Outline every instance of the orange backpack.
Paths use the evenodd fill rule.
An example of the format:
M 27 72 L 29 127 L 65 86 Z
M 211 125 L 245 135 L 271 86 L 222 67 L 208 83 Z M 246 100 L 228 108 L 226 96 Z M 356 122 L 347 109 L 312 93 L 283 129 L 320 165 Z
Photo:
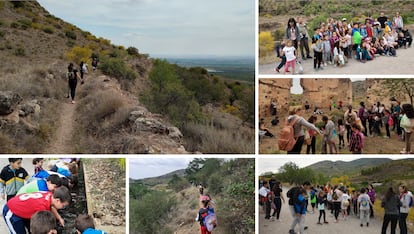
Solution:
M 295 117 L 295 119 L 290 121 L 290 123 L 287 122 L 286 124 L 281 131 L 279 135 L 278 142 L 279 151 L 280 150 L 287 151 L 291 151 L 296 143 L 296 139 L 294 137 L 294 129 L 293 127 L 300 118 L 301 117 Z

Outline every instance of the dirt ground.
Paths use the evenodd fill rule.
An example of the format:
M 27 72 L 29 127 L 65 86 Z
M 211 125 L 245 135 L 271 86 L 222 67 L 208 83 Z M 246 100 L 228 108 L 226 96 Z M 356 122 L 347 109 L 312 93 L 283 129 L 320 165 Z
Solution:
M 363 154 L 399 154 L 401 150 L 405 147 L 405 143 L 401 141 L 399 137 L 396 133 L 391 131 L 391 138 L 385 138 L 382 136 L 366 137 L 364 143 L 364 147 Z M 259 146 L 259 154 L 272 154 L 287 153 L 284 151 L 279 152 L 277 143 L 277 139 L 279 134 L 284 125 L 285 120 L 287 116 L 279 116 L 280 123 L 276 126 L 272 126 L 271 123 L 272 117 L 264 117 L 265 121 L 265 125 L 275 136 L 272 138 L 265 136 L 260 139 Z M 321 154 L 321 136 L 317 136 L 316 149 L 316 154 Z M 339 150 L 339 154 L 350 154 L 349 148 L 344 148 Z M 301 153 L 306 154 L 306 145 L 303 145 Z M 311 113 L 305 113 L 303 118 L 307 119 L 310 117 Z M 318 120 L 316 121 L 319 122 L 322 120 L 322 115 L 317 115 Z M 385 128 L 381 128 L 381 133 L 385 135 Z M 327 115 L 329 116 L 329 110 L 324 110 Z M 347 140 L 345 138 L 345 145 L 347 144 Z
M 297 56 L 302 63 L 304 70 L 304 75 L 372 75 L 376 74 L 385 75 L 409 75 L 413 74 L 411 65 L 414 63 L 414 56 L 412 56 L 414 51 L 413 46 L 406 49 L 403 48 L 397 49 L 397 57 L 383 56 L 376 57 L 374 60 L 363 63 L 360 62 L 355 59 L 350 59 L 344 67 L 335 67 L 329 64 L 321 70 L 315 71 L 313 68 L 313 59 L 302 60 L 301 55 Z M 280 62 L 279 58 L 275 63 L 259 65 L 259 75 L 291 75 L 291 72 L 284 74 L 284 66 L 278 74 L 274 69 Z M 310 55 L 314 55 L 312 51 Z

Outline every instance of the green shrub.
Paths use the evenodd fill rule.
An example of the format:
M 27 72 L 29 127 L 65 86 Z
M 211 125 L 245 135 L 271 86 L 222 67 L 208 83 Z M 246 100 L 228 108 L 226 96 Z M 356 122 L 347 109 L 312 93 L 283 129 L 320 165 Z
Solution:
M 137 48 L 133 47 L 128 47 L 127 50 L 128 54 L 134 56 L 139 55 L 139 52 Z
M 17 56 L 25 56 L 26 54 L 25 53 L 25 49 L 21 47 L 17 47 L 19 48 L 16 48 L 14 54 Z
M 69 38 L 69 39 L 76 40 L 77 38 L 77 37 L 75 32 L 70 30 L 66 30 L 68 31 L 65 31 L 65 36 Z
M 19 28 L 19 23 L 15 22 L 12 22 L 10 25 L 11 28 Z
M 66 43 L 66 46 L 71 47 L 75 46 L 76 44 L 76 42 L 74 40 L 70 39 L 68 39 Z
M 137 78 L 137 74 L 121 59 L 119 58 L 104 58 L 99 65 L 99 69 L 105 74 L 116 78 L 121 79 L 133 80 Z
M 54 33 L 54 31 L 52 27 L 47 27 L 43 28 L 43 30 L 45 33 L 52 34 Z
M 23 29 L 26 29 L 32 27 L 32 21 L 27 19 L 23 19 L 16 21 L 21 25 L 19 26 Z
M 11 1 L 12 4 L 14 8 L 20 8 L 24 7 L 25 4 L 24 1 L 18 0 L 14 1 Z

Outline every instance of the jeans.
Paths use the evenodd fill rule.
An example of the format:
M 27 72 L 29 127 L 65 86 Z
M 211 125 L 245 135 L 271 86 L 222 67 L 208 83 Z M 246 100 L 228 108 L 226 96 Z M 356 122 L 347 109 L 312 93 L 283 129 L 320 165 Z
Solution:
M 296 139 L 296 142 L 292 150 L 287 152 L 287 154 L 300 154 L 301 152 L 302 147 L 304 142 L 304 136 L 301 136 Z
M 273 212 L 272 216 L 274 217 L 276 213 L 276 219 L 279 219 L 280 215 L 281 209 L 282 204 L 281 199 L 280 197 L 276 197 L 274 200 L 275 206 L 276 206 L 276 210 Z
M 312 144 L 308 145 L 307 146 L 306 154 L 309 154 L 312 149 L 312 154 L 315 154 L 316 152 L 316 138 L 317 137 L 313 136 L 311 138 L 311 143 Z
M 400 213 L 399 218 L 399 222 L 400 234 L 407 234 L 407 228 L 406 221 L 408 214 L 409 213 Z

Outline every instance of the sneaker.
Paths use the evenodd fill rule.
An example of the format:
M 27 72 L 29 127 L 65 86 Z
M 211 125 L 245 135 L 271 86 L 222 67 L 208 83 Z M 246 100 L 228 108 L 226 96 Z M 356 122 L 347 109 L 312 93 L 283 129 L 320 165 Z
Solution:
M 338 223 L 338 220 L 335 220 L 334 223 Z
M 277 68 L 275 68 L 275 71 L 279 73 L 280 73 L 280 70 Z
M 360 227 L 363 227 L 363 224 L 360 224 Z
M 313 56 L 312 58 L 309 54 L 306 58 L 311 58 L 309 59 L 313 58 Z
M 321 222 L 317 222 L 317 224 L 322 225 L 322 223 Z
M 308 226 L 306 226 L 305 225 L 304 230 L 307 230 L 308 228 Z
M 368 228 L 369 224 L 368 222 L 366 226 L 367 226 Z
M 383 137 L 389 139 L 391 137 L 387 136 L 385 136 Z
M 289 232 L 289 234 L 295 234 L 294 230 L 290 229 Z
M 325 224 L 328 224 L 330 222 L 324 221 Z
M 324 64 L 325 68 L 327 65 L 326 61 Z
M 66 98 L 70 98 L 69 94 L 68 96 L 67 94 Z
M 72 99 L 71 104 L 75 104 L 75 100 L 74 102 Z

